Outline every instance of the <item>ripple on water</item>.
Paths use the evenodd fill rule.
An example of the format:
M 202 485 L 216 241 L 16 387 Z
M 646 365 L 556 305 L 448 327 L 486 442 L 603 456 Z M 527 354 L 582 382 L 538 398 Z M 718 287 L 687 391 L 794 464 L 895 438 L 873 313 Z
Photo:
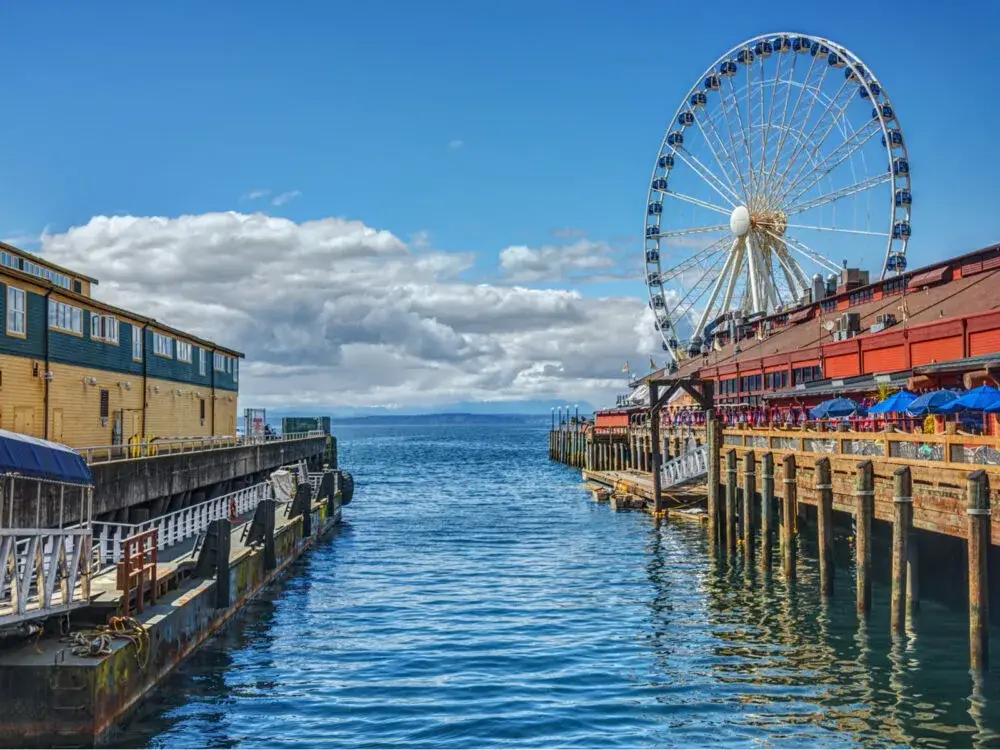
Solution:
M 701 527 L 673 522 L 659 528 L 640 514 L 614 514 L 581 491 L 578 473 L 545 460 L 545 427 L 378 427 L 342 428 L 339 455 L 357 479 L 357 499 L 335 539 L 296 563 L 293 576 L 264 593 L 240 617 L 181 666 L 122 729 L 114 743 L 127 746 L 566 747 L 619 747 L 685 745 L 883 745 L 960 746 L 996 744 L 1000 713 L 995 674 L 975 687 L 966 667 L 966 617 L 925 600 L 913 638 L 893 646 L 888 636 L 887 591 L 875 585 L 875 609 L 868 625 L 857 623 L 850 569 L 838 570 L 834 600 L 821 602 L 810 557 L 802 560 L 798 584 L 712 560 Z

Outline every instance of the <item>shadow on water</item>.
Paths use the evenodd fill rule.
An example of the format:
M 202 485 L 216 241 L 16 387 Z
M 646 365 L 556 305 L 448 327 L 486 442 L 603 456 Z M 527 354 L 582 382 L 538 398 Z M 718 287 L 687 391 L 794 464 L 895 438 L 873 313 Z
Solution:
M 927 592 L 903 639 L 890 638 L 886 577 L 874 576 L 872 614 L 864 620 L 855 611 L 853 554 L 844 535 L 837 538 L 835 592 L 829 601 L 820 597 L 811 530 L 800 529 L 797 581 L 784 581 L 776 542 L 770 571 L 762 570 L 759 547 L 752 562 L 711 553 L 703 527 L 686 521 L 659 522 L 592 503 L 580 486 L 579 473 L 545 460 L 545 427 L 357 427 L 341 435 L 341 457 L 359 479 L 358 501 L 347 510 L 352 523 L 331 544 L 316 548 L 284 582 L 272 588 L 182 665 L 115 737 L 114 746 L 451 747 L 628 747 L 749 745 L 810 746 L 995 746 L 1000 719 L 997 669 L 979 679 L 967 670 L 968 628 L 965 611 L 940 604 Z

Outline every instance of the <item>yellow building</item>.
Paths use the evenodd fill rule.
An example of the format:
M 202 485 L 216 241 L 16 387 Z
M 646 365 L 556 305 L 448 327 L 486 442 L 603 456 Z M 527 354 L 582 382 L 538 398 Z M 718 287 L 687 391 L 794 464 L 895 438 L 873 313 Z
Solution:
M 4 324 L 0 344 L 0 427 L 77 447 L 118 445 L 142 436 L 164 438 L 235 435 L 240 353 L 172 328 L 157 321 L 99 302 L 89 295 L 97 280 L 49 263 L 38 257 L 0 242 L 0 317 Z

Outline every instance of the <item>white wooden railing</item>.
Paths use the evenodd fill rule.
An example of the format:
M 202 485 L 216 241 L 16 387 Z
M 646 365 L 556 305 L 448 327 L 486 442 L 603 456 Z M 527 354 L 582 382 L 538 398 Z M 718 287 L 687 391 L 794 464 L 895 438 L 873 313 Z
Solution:
M 117 445 L 91 446 L 74 449 L 92 465 L 159 455 L 195 452 L 223 448 L 284 442 L 324 436 L 321 430 L 299 433 L 290 433 L 281 435 L 219 436 L 197 437 L 172 437 L 158 438 L 140 442 L 127 442 Z
M 662 485 L 664 489 L 684 483 L 707 475 L 707 447 L 703 445 L 691 449 L 679 456 L 665 463 L 662 468 Z
M 207 529 L 212 521 L 246 513 L 254 509 L 260 501 L 272 496 L 269 482 L 263 482 L 142 522 L 131 524 L 104 522 L 95 522 L 93 540 L 99 564 L 103 567 L 115 564 L 120 561 L 122 540 L 153 528 L 158 530 L 158 550 L 164 550 L 193 537 Z
M 0 626 L 62 613 L 89 604 L 91 569 L 91 529 L 86 527 L 62 529 L 34 529 L 30 528 L 0 529 Z

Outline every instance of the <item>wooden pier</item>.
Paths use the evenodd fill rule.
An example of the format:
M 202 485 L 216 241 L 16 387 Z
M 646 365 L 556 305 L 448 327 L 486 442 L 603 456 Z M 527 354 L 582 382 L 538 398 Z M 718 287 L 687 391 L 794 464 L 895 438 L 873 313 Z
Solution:
M 648 416 L 623 427 L 584 431 L 583 437 L 553 435 L 552 444 L 578 446 L 567 453 L 557 451 L 552 458 L 568 455 L 567 465 L 582 466 L 584 479 L 615 505 L 655 512 L 659 502 L 669 516 L 671 507 L 703 506 L 710 543 L 716 553 L 770 570 L 776 554 L 782 575 L 789 581 L 796 579 L 799 534 L 815 534 L 821 594 L 826 597 L 847 595 L 834 589 L 833 529 L 837 523 L 853 528 L 856 577 L 855 595 L 859 617 L 867 617 L 872 609 L 872 557 L 890 560 L 890 628 L 893 635 L 902 635 L 919 609 L 919 555 L 915 532 L 930 533 L 923 541 L 933 545 L 934 535 L 965 540 L 970 662 L 975 670 L 986 669 L 989 651 L 989 547 L 1000 543 L 1000 520 L 991 517 L 994 488 L 1000 488 L 1000 442 L 996 438 L 946 434 L 866 433 L 740 428 L 723 428 L 708 409 L 706 426 L 652 430 Z M 650 467 L 679 456 L 696 446 L 708 447 L 708 474 L 685 485 L 658 491 Z M 876 522 L 891 527 L 891 542 L 878 547 L 871 529 Z

